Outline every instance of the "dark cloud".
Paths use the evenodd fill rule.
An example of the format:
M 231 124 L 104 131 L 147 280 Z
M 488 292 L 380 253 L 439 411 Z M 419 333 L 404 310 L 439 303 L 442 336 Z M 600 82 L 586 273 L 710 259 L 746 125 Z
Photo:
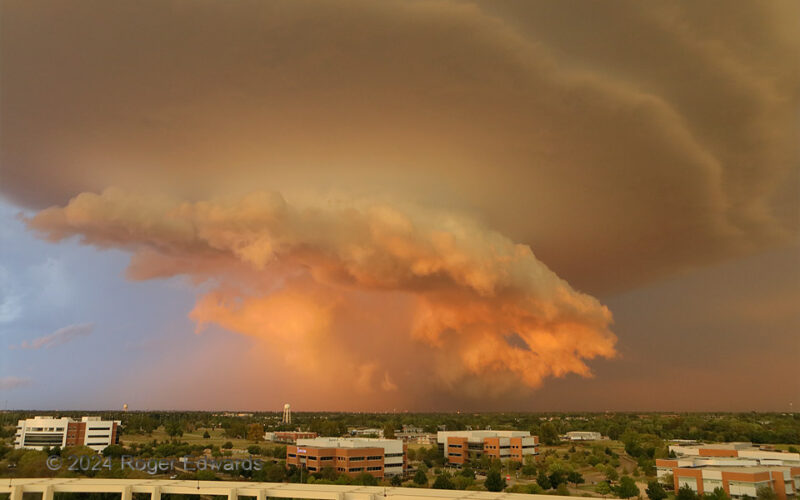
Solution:
M 191 2 L 82 3 L 69 5 L 4 1 L 2 21 L 2 193 L 32 208 L 64 203 L 79 192 L 115 186 L 136 190 L 155 190 L 193 199 L 260 189 L 309 194 L 363 195 L 442 206 L 472 215 L 514 240 L 530 244 L 538 257 L 579 288 L 594 292 L 624 289 L 690 267 L 783 244 L 797 228 L 797 63 L 798 34 L 789 20 L 798 17 L 796 2 L 668 3 L 646 6 L 632 1 L 587 5 L 570 2 L 465 3 L 449 2 Z

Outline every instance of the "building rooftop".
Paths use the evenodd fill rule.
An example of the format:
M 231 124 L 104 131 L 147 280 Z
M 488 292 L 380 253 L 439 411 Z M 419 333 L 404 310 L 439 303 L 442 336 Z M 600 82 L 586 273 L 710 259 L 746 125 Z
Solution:
M 396 439 L 362 438 L 347 438 L 325 437 L 316 437 L 318 438 L 298 439 L 298 446 L 329 448 L 358 448 L 379 447 L 392 444 L 402 443 L 402 440 Z

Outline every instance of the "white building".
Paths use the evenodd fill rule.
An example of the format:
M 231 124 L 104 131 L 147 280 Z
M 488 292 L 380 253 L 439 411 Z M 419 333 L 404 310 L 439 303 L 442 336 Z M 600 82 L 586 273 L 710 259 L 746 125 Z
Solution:
M 570 441 L 590 441 L 601 440 L 602 436 L 600 432 L 586 431 L 570 431 L 566 433 L 566 439 Z
M 478 456 L 485 455 L 502 460 L 510 459 L 522 462 L 525 456 L 538 454 L 538 437 L 530 435 L 529 431 L 510 431 L 476 430 L 474 431 L 438 431 L 437 436 L 437 444 L 450 464 L 461 465 L 470 460 L 471 456 Z
M 41 450 L 48 447 L 86 446 L 96 451 L 101 451 L 110 445 L 118 443 L 120 421 L 105 421 L 96 416 L 91 417 L 85 416 L 79 421 L 66 417 L 59 418 L 43 416 L 37 416 L 31 419 L 20 420 L 16 429 L 15 442 L 15 448 L 25 448 Z

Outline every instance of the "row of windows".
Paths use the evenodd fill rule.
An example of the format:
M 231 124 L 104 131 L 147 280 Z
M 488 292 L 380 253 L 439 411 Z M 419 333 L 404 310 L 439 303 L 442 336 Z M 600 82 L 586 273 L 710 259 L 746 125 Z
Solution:
M 359 472 L 363 471 L 363 468 L 361 467 L 357 467 L 355 468 L 349 468 L 348 472 Z
M 35 436 L 25 435 L 24 442 L 25 446 L 59 445 L 61 445 L 62 441 L 62 435 L 33 435 Z
M 460 453 L 450 453 L 447 455 L 455 457 L 459 457 L 463 455 Z
M 454 445 L 452 444 L 448 446 L 451 448 L 460 448 L 458 449 L 462 448 L 462 445 Z
M 370 467 L 367 467 L 366 470 L 369 471 L 378 471 L 382 470 L 382 468 L 378 466 L 374 466 Z
M 339 461 L 344 461 L 348 460 L 348 457 L 340 456 L 332 457 L 334 456 L 325 456 L 321 457 L 313 456 L 307 456 L 307 460 L 315 460 L 330 461 L 335 459 Z M 375 455 L 377 456 L 371 456 L 349 457 L 349 460 L 352 462 L 368 460 L 371 461 L 384 459 L 384 456 Z M 389 454 L 385 455 L 386 458 L 393 457 L 401 457 L 405 456 L 401 453 L 396 454 Z M 289 453 L 288 456 L 292 458 L 296 457 L 296 454 Z M 107 436 L 88 436 L 91 437 L 109 437 Z

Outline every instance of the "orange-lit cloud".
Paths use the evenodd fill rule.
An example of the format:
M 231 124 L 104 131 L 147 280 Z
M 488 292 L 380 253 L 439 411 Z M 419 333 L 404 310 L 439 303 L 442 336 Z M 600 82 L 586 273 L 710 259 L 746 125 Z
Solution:
M 239 199 L 192 202 L 136 195 L 110 188 L 101 194 L 83 193 L 64 206 L 45 209 L 28 221 L 29 226 L 54 242 L 75 235 L 91 246 L 124 248 L 134 253 L 128 275 L 135 280 L 188 274 L 195 282 L 212 282 L 213 290 L 200 297 L 190 315 L 200 328 L 209 323 L 263 340 L 282 355 L 285 365 L 322 378 L 334 374 L 352 382 L 356 392 L 365 396 L 402 390 L 413 394 L 422 379 L 443 391 L 457 392 L 468 386 L 474 395 L 502 393 L 517 383 L 535 389 L 545 378 L 573 373 L 590 377 L 587 359 L 615 356 L 611 313 L 594 298 L 578 292 L 539 261 L 528 246 L 521 245 L 462 216 L 422 208 L 351 201 L 319 204 L 291 204 L 275 193 L 255 193 Z

